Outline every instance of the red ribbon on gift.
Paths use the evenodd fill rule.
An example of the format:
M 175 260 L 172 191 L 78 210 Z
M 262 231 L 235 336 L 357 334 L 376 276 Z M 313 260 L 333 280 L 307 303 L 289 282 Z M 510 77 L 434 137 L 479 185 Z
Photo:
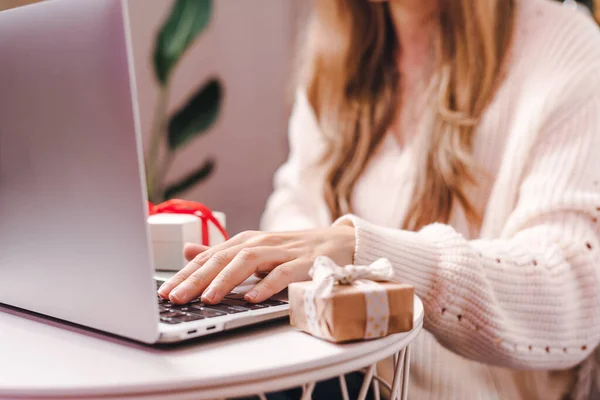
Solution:
M 211 210 L 203 204 L 191 201 L 174 199 L 155 205 L 149 202 L 148 201 L 149 215 L 153 215 L 165 213 L 194 215 L 200 218 L 201 222 L 202 236 L 202 245 L 209 246 L 209 222 L 215 225 L 226 240 L 230 239 L 226 231 L 219 221 L 215 218 Z

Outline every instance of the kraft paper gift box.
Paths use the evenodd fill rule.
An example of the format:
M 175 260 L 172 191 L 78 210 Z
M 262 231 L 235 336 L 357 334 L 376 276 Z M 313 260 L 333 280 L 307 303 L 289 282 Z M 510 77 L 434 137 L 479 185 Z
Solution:
M 311 270 L 313 281 L 294 283 L 290 285 L 288 290 L 291 324 L 301 330 L 326 340 L 339 343 L 367 339 L 373 339 L 396 333 L 410 331 L 413 327 L 414 289 L 411 285 L 387 282 L 392 277 L 392 267 L 388 260 L 382 259 L 369 266 L 338 266 L 326 257 L 319 257 Z

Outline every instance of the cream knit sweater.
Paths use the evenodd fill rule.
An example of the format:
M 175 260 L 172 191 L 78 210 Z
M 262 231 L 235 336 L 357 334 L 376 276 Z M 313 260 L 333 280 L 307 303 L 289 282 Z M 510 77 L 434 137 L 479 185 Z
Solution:
M 433 224 L 416 233 L 401 230 L 413 186 L 417 153 L 411 144 L 401 148 L 390 133 L 357 184 L 352 199 L 355 215 L 342 218 L 356 226 L 356 264 L 367 264 L 382 256 L 390 259 L 395 269 L 395 280 L 412 283 L 425 306 L 425 329 L 412 348 L 410 399 L 560 399 L 564 393 L 572 392 L 576 373 L 571 369 L 589 357 L 600 339 L 600 34 L 590 18 L 548 0 L 519 0 L 515 36 L 507 77 L 480 121 L 474 146 L 474 157 L 489 178 L 469 195 L 484 217 L 478 233 L 469 230 L 462 210 L 455 208 L 449 225 Z M 325 169 L 317 165 L 325 150 L 325 143 L 308 101 L 300 91 L 290 120 L 290 157 L 275 177 L 275 189 L 262 220 L 266 230 L 285 230 L 321 227 L 333 223 L 322 196 Z M 589 391 L 589 360 L 580 387 Z

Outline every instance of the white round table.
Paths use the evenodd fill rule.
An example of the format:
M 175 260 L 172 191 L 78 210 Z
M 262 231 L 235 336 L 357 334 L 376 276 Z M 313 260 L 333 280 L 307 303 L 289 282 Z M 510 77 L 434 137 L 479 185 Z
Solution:
M 415 298 L 414 330 L 380 339 L 343 345 L 333 344 L 314 338 L 291 327 L 286 321 L 240 330 L 169 347 L 151 347 L 52 321 L 0 306 L 0 398 L 53 399 L 75 398 L 80 399 L 208 399 L 232 397 L 275 391 L 305 385 L 305 398 L 309 398 L 314 386 L 311 382 L 327 379 L 367 367 L 367 378 L 371 381 L 375 363 L 393 355 L 397 355 L 397 372 L 396 393 L 405 398 L 409 359 L 408 346 L 421 330 L 423 321 L 423 306 L 419 299 Z

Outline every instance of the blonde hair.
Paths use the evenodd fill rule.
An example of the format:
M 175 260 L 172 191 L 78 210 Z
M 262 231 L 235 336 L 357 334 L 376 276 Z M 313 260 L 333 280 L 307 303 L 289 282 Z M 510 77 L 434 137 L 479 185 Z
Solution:
M 303 84 L 322 131 L 331 146 L 326 159 L 329 168 L 325 184 L 324 196 L 334 219 L 352 211 L 351 194 L 358 179 L 390 128 L 398 112 L 400 76 L 397 65 L 400 49 L 387 3 L 373 3 L 366 0 L 316 0 L 307 40 L 307 49 Z M 467 185 L 475 183 L 476 168 L 471 157 L 474 133 L 478 120 L 495 93 L 502 64 L 511 40 L 514 18 L 514 0 L 439 0 L 439 36 L 437 40 L 436 66 L 433 77 L 431 121 L 423 161 L 418 173 L 411 204 L 404 228 L 414 230 L 433 222 L 447 222 L 456 200 L 471 221 L 480 219 L 464 192 Z

